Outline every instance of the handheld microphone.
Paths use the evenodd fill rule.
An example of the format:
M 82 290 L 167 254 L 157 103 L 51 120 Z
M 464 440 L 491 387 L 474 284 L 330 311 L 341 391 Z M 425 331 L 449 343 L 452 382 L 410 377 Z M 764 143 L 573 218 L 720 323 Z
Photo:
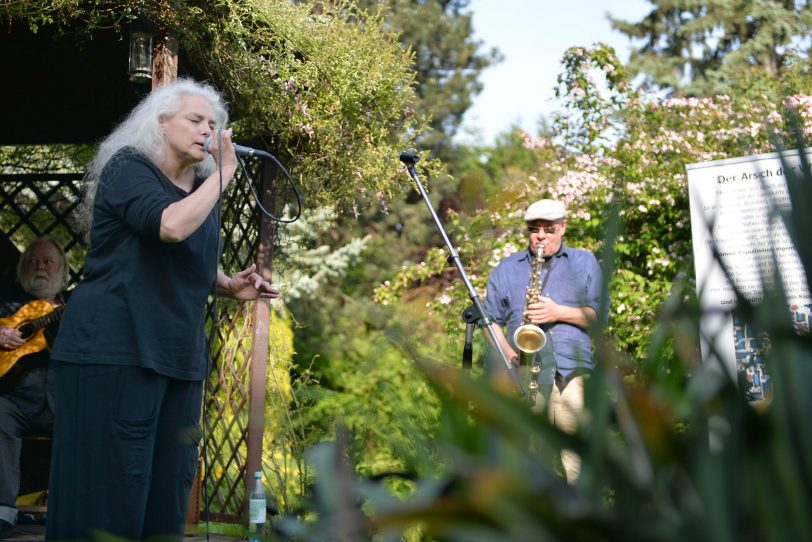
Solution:
M 265 156 L 268 154 L 263 151 L 244 146 L 233 143 L 234 148 L 237 155 L 251 157 L 256 155 Z M 204 149 L 206 153 L 211 153 L 209 148 L 213 140 L 213 136 L 211 135 L 206 138 L 204 145 Z

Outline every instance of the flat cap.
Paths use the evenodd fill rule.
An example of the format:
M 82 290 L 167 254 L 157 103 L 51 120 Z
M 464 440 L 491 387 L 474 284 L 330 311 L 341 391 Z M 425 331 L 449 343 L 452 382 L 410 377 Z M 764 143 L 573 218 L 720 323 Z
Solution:
M 559 201 L 548 199 L 542 199 L 531 204 L 528 208 L 525 214 L 525 222 L 531 222 L 537 220 L 542 220 L 553 221 L 558 220 L 567 216 L 566 210 L 563 204 Z

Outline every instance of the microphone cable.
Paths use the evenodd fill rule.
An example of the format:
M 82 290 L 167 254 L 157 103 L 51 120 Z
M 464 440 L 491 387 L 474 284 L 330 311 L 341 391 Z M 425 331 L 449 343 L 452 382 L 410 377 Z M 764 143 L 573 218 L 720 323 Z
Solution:
M 199 477 L 202 488 L 204 507 L 204 519 L 206 527 L 206 541 L 210 542 L 210 517 L 209 510 L 210 506 L 208 488 L 206 481 L 207 474 L 209 470 L 207 449 L 208 429 L 208 420 L 206 415 L 209 397 L 210 378 L 214 368 L 214 360 L 211 354 L 211 350 L 214 346 L 215 330 L 217 329 L 218 307 L 219 298 L 218 294 L 217 281 L 219 266 L 223 251 L 223 243 L 220 238 L 220 232 L 222 228 L 223 184 L 223 174 L 221 165 L 222 153 L 220 145 L 222 137 L 218 129 L 218 157 L 219 195 L 216 207 L 217 238 L 217 255 L 215 260 L 213 297 L 212 302 L 212 320 L 207 343 L 209 369 L 206 375 L 203 387 L 202 410 L 201 416 L 202 420 L 202 455 L 203 471 Z
M 253 186 L 252 180 L 241 157 L 237 154 L 237 159 L 248 182 L 249 188 L 259 209 L 265 215 L 278 223 L 289 224 L 297 221 L 300 216 L 302 211 L 301 198 L 300 194 L 289 172 L 285 167 L 273 154 L 263 151 L 257 155 L 270 158 L 279 168 L 283 172 L 288 183 L 292 188 L 297 204 L 297 214 L 291 219 L 286 219 L 276 216 L 264 207 Z
M 224 247 L 219 235 L 222 227 L 224 184 L 222 166 L 222 130 L 217 130 L 218 143 L 217 156 L 217 166 L 219 181 L 219 194 L 217 206 L 218 246 L 215 264 L 215 279 L 213 291 L 212 310 L 213 316 L 208 338 L 208 349 L 214 348 L 215 329 L 217 329 L 218 305 L 219 299 L 217 285 L 217 276 Z M 204 519 L 206 526 L 206 542 L 210 541 L 210 519 L 208 487 L 206 483 L 205 476 L 209 469 L 207 452 L 208 426 L 206 414 L 209 397 L 210 376 L 214 368 L 214 360 L 209 349 L 209 356 L 210 368 L 205 380 L 203 388 L 202 417 L 202 450 L 203 474 L 200 478 L 204 503 Z M 240 155 L 236 156 L 258 208 L 265 215 L 278 223 L 289 224 L 298 220 L 302 212 L 301 196 L 288 170 L 275 156 L 263 150 L 259 155 L 269 158 L 280 168 L 293 191 L 297 204 L 297 213 L 292 219 L 286 219 L 276 216 L 264 207 L 255 189 L 251 178 Z
M 275 221 L 279 223 L 288 224 L 295 222 L 301 216 L 302 208 L 300 194 L 287 168 L 272 154 L 266 151 L 245 147 L 232 142 L 235 148 L 235 154 L 245 177 L 249 182 L 249 188 L 256 203 L 263 214 Z M 292 188 L 297 204 L 297 215 L 291 219 L 285 219 L 276 216 L 264 207 L 253 185 L 251 177 L 247 170 L 241 156 L 243 155 L 251 157 L 255 156 L 271 159 L 279 168 L 283 172 L 288 183 Z M 220 168 L 220 159 L 222 155 L 220 148 L 220 144 L 222 141 L 222 130 L 217 128 L 218 146 L 218 158 L 217 163 Z M 212 134 L 206 138 L 204 146 L 204 151 L 209 152 L 209 145 L 213 137 Z M 222 170 L 220 173 L 222 178 Z

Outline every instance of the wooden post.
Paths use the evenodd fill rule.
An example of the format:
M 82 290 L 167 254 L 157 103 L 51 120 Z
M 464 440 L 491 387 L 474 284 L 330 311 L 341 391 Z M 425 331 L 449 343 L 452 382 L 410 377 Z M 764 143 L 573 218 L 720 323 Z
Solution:
M 247 442 L 247 456 L 245 477 L 246 497 L 246 508 L 248 504 L 248 495 L 252 488 L 254 471 L 262 471 L 262 459 L 265 416 L 265 397 L 267 386 L 266 376 L 269 351 L 270 302 L 266 300 L 257 300 L 254 309 L 254 323 L 250 375 L 249 415 Z M 257 258 L 257 272 L 270 281 L 272 277 L 273 242 L 275 222 L 260 212 L 260 231 Z M 264 162 L 261 172 L 262 192 L 262 205 L 267 209 L 274 209 L 276 169 L 272 163 Z
M 203 462 L 201 457 L 199 457 L 192 485 L 187 501 L 187 510 L 184 534 L 193 534 L 197 533 L 200 516 L 202 485 Z
M 178 76 L 178 43 L 177 38 L 173 35 L 167 34 L 157 40 L 154 46 L 153 51 L 152 90 L 175 81 Z

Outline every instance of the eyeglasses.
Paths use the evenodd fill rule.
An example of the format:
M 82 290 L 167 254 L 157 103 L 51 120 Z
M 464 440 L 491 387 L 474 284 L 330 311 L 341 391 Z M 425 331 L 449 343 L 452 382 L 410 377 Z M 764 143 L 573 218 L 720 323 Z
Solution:
M 528 233 L 539 233 L 542 229 L 546 234 L 551 234 L 555 233 L 557 226 L 556 224 L 551 224 L 553 225 L 538 227 L 540 226 L 528 226 Z
M 34 267 L 40 265 L 49 266 L 56 265 L 57 261 L 51 258 L 47 258 L 29 257 L 25 262 L 26 265 Z

